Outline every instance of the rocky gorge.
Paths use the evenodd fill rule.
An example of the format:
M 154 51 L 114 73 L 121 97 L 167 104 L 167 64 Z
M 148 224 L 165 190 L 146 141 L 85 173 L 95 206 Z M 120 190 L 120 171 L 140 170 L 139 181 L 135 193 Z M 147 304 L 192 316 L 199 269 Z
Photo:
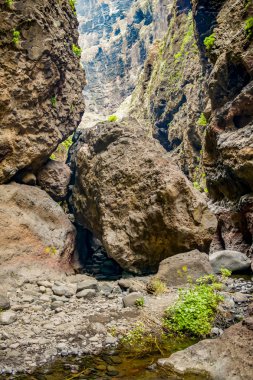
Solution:
M 0 1 L 0 232 L 0 377 L 27 379 L 47 379 L 47 368 L 37 375 L 37 367 L 48 365 L 59 357 L 107 354 L 117 358 L 98 362 L 95 372 L 83 372 L 71 367 L 75 378 L 104 379 L 214 379 L 252 379 L 253 284 L 252 279 L 252 135 L 253 1 L 223 0 L 216 1 L 196 0 L 98 1 L 92 0 Z M 148 361 L 144 373 L 120 373 L 121 354 L 116 353 L 125 344 Z M 85 116 L 79 127 L 85 109 L 84 96 L 88 111 L 109 114 L 128 98 L 128 106 L 122 120 L 114 116 L 85 127 Z M 176 317 L 190 301 L 182 319 L 187 322 L 179 331 L 175 327 Z M 210 307 L 210 314 L 197 325 L 187 325 L 189 317 L 197 321 Z M 186 337 L 188 343 L 171 348 L 171 340 Z M 164 337 L 169 340 L 169 348 L 163 348 Z M 144 345 L 146 338 L 151 350 L 147 353 Z M 70 377 L 53 373 L 54 379 Z

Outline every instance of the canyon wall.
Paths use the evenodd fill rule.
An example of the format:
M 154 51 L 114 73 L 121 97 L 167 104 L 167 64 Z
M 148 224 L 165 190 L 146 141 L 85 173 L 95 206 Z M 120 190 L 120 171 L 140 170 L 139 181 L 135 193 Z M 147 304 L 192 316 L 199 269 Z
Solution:
M 29 170 L 36 171 L 45 162 L 61 141 L 65 140 L 77 128 L 84 109 L 82 90 L 85 84 L 84 73 L 79 64 L 79 57 L 75 53 L 75 48 L 78 44 L 78 22 L 68 0 L 58 2 L 51 0 L 39 0 L 35 2 L 26 0 L 8 2 L 0 0 L 0 85 L 1 89 L 0 106 L 0 184 L 9 180 L 20 171 Z
M 158 0 L 106 0 L 102 1 L 96 0 L 79 0 L 77 4 L 77 12 L 80 25 L 80 44 L 84 52 L 82 60 L 87 76 L 87 85 L 84 92 L 87 110 L 98 113 L 103 113 L 105 109 L 109 113 L 113 113 L 124 99 L 131 93 L 135 86 L 139 74 L 147 55 L 148 50 L 154 40 L 162 37 L 167 29 L 167 17 L 172 1 Z
M 154 45 L 150 51 L 132 98 L 130 109 L 130 115 L 138 120 L 141 125 L 157 138 L 192 181 L 196 188 L 207 193 L 213 202 L 213 207 L 219 219 L 219 227 L 212 249 L 236 249 L 250 254 L 252 250 L 253 225 L 252 220 L 252 180 L 253 136 L 252 129 L 253 111 L 252 104 L 253 40 L 252 22 L 253 6 L 251 1 L 222 0 L 218 1 L 192 0 L 194 1 L 175 0 L 167 34 L 162 42 Z

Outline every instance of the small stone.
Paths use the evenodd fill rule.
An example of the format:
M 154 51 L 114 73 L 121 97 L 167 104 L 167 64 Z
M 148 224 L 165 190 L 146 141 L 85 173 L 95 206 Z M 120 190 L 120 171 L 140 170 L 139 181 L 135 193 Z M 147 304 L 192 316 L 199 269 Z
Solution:
M 144 296 L 140 293 L 134 292 L 129 294 L 124 297 L 123 296 L 123 301 L 124 307 L 136 306 L 135 305 L 137 300 L 143 297 Z
M 6 310 L 10 308 L 10 300 L 7 298 L 8 297 L 2 294 L 0 294 L 0 310 Z
M 113 345 L 117 343 L 118 339 L 115 337 L 108 335 L 105 340 L 105 344 L 108 345 Z
M 22 298 L 22 302 L 29 303 L 35 302 L 34 301 L 34 297 L 29 295 L 24 295 Z
M 246 318 L 245 318 L 242 323 L 244 325 L 250 330 L 253 330 L 253 316 L 250 317 Z
M 91 279 L 89 280 L 85 280 L 81 282 L 80 281 L 77 285 L 77 292 L 79 292 L 83 290 L 89 289 L 93 289 L 97 291 L 98 289 L 98 281 L 95 279 Z
M 76 292 L 76 288 L 72 287 L 74 286 L 58 285 L 54 284 L 52 288 L 53 293 L 58 296 L 62 296 L 69 297 L 73 296 Z
M 221 336 L 223 334 L 223 330 L 219 328 L 215 327 L 211 329 L 210 335 L 213 336 L 218 337 L 216 336 Z
M 83 290 L 77 293 L 76 296 L 78 298 L 92 298 L 96 295 L 96 291 L 93 289 L 86 289 L 84 290 Z
M 0 325 L 8 325 L 14 323 L 17 319 L 16 313 L 12 311 L 7 311 L 0 313 Z
M 37 282 L 38 286 L 42 286 L 46 288 L 52 288 L 52 283 L 51 283 L 48 281 L 39 281 Z
M 40 293 L 46 293 L 46 287 L 42 286 L 40 286 L 39 289 Z
M 52 301 L 51 308 L 52 310 L 56 310 L 64 305 L 64 302 L 62 301 L 54 301 L 53 303 Z

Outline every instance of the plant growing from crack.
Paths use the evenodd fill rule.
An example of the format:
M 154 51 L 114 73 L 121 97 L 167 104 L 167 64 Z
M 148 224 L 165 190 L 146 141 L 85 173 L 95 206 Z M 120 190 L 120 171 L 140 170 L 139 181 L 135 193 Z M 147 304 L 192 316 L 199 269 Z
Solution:
M 212 49 L 215 43 L 216 39 L 216 37 L 214 33 L 204 39 L 204 44 L 207 51 L 208 52 L 210 52 Z
M 20 41 L 20 32 L 18 30 L 14 29 L 12 33 L 13 36 L 12 41 L 13 42 L 16 47 L 17 45 Z
M 80 58 L 82 53 L 82 49 L 76 45 L 74 44 L 72 44 L 72 50 L 75 55 Z

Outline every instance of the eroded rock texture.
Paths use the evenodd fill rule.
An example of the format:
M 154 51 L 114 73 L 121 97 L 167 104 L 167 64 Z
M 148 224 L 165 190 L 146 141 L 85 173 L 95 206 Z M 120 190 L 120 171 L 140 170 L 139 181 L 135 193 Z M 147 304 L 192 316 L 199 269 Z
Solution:
M 191 375 L 198 379 L 205 378 L 215 380 L 228 380 L 226 379 L 237 380 L 242 379 L 251 380 L 252 376 L 252 344 L 251 344 L 253 337 L 252 320 L 250 318 L 243 323 L 237 324 L 229 328 L 225 332 L 220 338 L 204 340 L 184 350 L 173 354 L 167 359 L 160 359 L 159 364 L 164 367 L 172 370 L 181 375 Z
M 212 17 L 212 22 L 207 22 L 209 29 L 215 36 L 215 42 L 207 54 L 211 65 L 211 72 L 207 75 L 208 95 L 211 107 L 207 114 L 209 118 L 204 143 L 204 149 L 203 164 L 206 175 L 207 185 L 211 198 L 219 203 L 216 209 L 219 220 L 219 226 L 218 233 L 222 248 L 241 250 L 245 252 L 252 252 L 252 206 L 253 173 L 253 51 L 252 36 L 248 34 L 245 28 L 247 19 L 252 15 L 253 7 L 251 2 L 230 0 L 215 2 L 199 1 L 194 3 L 196 27 L 198 35 L 198 44 L 203 50 L 203 39 L 206 34 L 203 28 L 203 7 Z
M 143 127 L 150 129 L 154 136 L 177 160 L 182 170 L 194 181 L 198 179 L 201 183 L 201 171 L 200 167 L 202 143 L 204 128 L 197 123 L 203 106 L 204 91 L 203 72 L 201 65 L 201 59 L 194 34 L 194 25 L 191 2 L 183 0 L 175 0 L 173 4 L 173 9 L 168 15 L 169 25 L 167 33 L 163 40 L 154 44 L 145 63 L 144 69 L 132 97 L 132 102 L 129 113 L 140 121 Z
M 132 91 L 136 84 L 137 77 L 143 66 L 149 48 L 155 39 L 161 38 L 166 31 L 167 27 L 167 16 L 172 0 L 106 0 L 102 1 L 98 0 L 79 0 L 77 6 L 77 12 L 80 25 L 80 43 L 83 48 L 84 52 L 82 59 L 87 76 L 87 85 L 84 91 L 87 110 L 102 113 L 107 109 L 107 113 L 114 112 L 119 105 Z
M 204 197 L 193 188 L 191 184 L 169 157 L 159 143 L 137 127 L 132 124 L 132 127 L 115 123 L 101 123 L 92 129 L 82 132 L 77 143 L 76 172 L 76 181 L 73 191 L 73 199 L 77 220 L 86 228 L 93 232 L 102 242 L 109 256 L 115 259 L 123 268 L 136 272 L 143 273 L 157 270 L 160 261 L 169 256 L 196 248 L 207 252 L 214 231 L 216 227 L 216 219 L 208 209 Z
M 75 245 L 75 229 L 59 205 L 55 202 L 43 191 L 36 187 L 12 183 L 7 185 L 0 185 L 0 274 L 2 281 L 4 275 L 10 278 L 10 273 L 23 274 L 30 279 L 37 270 L 40 275 L 42 271 L 59 270 L 71 270 L 70 264 Z
M 0 85 L 1 89 L 0 106 L 0 183 L 6 182 L 19 171 L 25 168 L 37 169 L 50 155 L 61 141 L 65 140 L 78 126 L 84 107 L 82 92 L 85 80 L 83 71 L 80 66 L 79 59 L 73 52 L 73 44 L 78 45 L 77 19 L 68 1 L 38 0 L 34 1 L 24 0 L 9 2 L 0 0 Z

